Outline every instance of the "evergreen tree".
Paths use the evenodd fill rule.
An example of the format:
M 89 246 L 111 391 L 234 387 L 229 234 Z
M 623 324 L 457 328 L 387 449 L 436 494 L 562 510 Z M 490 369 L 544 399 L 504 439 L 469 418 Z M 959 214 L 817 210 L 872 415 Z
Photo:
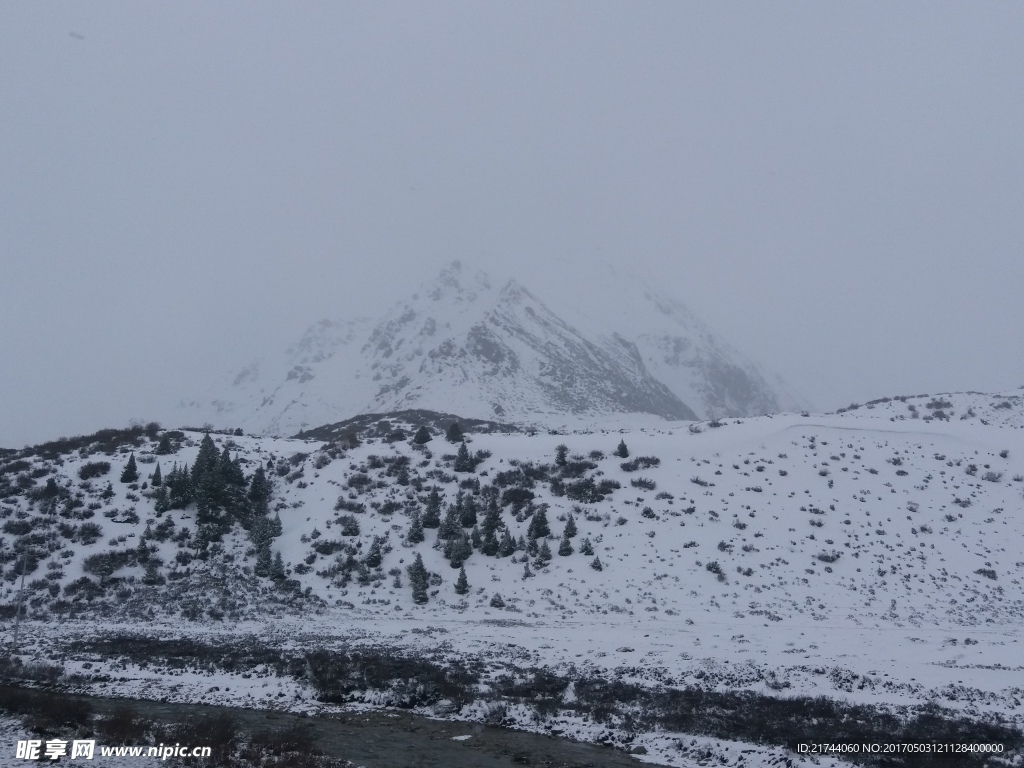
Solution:
M 278 512 L 271 521 L 270 529 L 271 535 L 276 538 L 282 535 L 283 531 L 283 526 Z
M 191 478 L 188 472 L 175 463 L 168 474 L 164 483 L 168 490 L 170 509 L 184 509 L 193 501 L 193 494 Z
M 157 488 L 154 497 L 154 509 L 157 515 L 160 516 L 165 512 L 169 510 L 170 506 L 167 488 L 164 485 Z
M 460 519 L 462 527 L 472 527 L 476 525 L 478 521 L 477 517 L 478 505 L 475 499 L 472 495 L 467 495 L 462 499 Z
M 621 458 L 628 458 L 629 452 L 624 440 L 620 440 L 620 442 L 613 454 Z
M 589 538 L 584 538 L 581 545 L 580 550 L 581 554 L 589 556 L 594 554 L 593 546 Z
M 382 552 L 381 541 L 380 537 L 374 537 L 373 542 L 364 560 L 365 563 L 369 568 L 376 569 L 381 566 L 383 556 Z
M 567 462 L 568 446 L 564 444 L 559 444 L 556 448 L 556 453 L 555 464 L 560 467 L 566 466 Z
M 474 549 L 480 549 L 482 542 L 482 537 L 479 528 L 474 525 L 470 534 L 470 540 Z
M 460 566 L 460 570 L 458 578 L 455 585 L 455 592 L 459 595 L 466 595 L 470 589 L 464 567 Z
M 532 557 L 537 555 L 539 551 L 538 539 L 532 538 L 527 539 L 526 551 L 527 555 Z
M 528 538 L 533 539 L 542 537 L 546 537 L 550 535 L 550 529 L 545 509 L 542 505 L 535 513 L 532 518 L 528 530 Z
M 498 554 L 500 547 L 499 542 L 493 530 L 491 530 L 483 535 L 479 548 L 482 554 L 489 556 L 494 556 Z
M 420 515 L 418 510 L 414 510 L 411 517 L 408 531 L 405 539 L 411 544 L 416 544 L 424 541 L 424 531 Z
M 516 551 L 515 543 L 508 529 L 505 529 L 499 543 L 498 552 L 498 557 L 508 557 Z
M 438 489 L 435 485 L 431 490 L 426 507 L 422 522 L 424 528 L 438 528 L 441 522 L 440 515 L 442 500 Z
M 481 529 L 484 534 L 493 533 L 502 525 L 500 508 L 498 504 L 496 493 L 488 494 L 487 506 L 485 514 L 481 524 Z
M 449 505 L 445 517 L 438 530 L 438 539 L 447 541 L 454 539 L 462 533 L 460 514 L 456 505 Z
M 457 453 L 453 468 L 455 472 L 473 472 L 475 468 L 474 463 L 467 446 L 465 442 L 461 442 Z
M 561 556 L 567 556 L 572 555 L 574 551 L 569 538 L 567 537 L 563 537 L 558 550 L 558 554 Z
M 521 535 L 516 542 L 515 551 L 526 551 L 527 547 L 526 541 L 522 535 Z
M 552 558 L 552 554 L 546 539 L 542 539 L 540 547 L 534 564 L 534 567 L 541 568 L 547 565 Z
M 256 470 L 250 479 L 249 488 L 247 496 L 251 513 L 250 517 L 257 516 L 264 516 L 268 514 L 272 488 L 262 464 Z
M 133 483 L 137 481 L 139 477 L 136 462 L 134 456 L 134 452 L 132 452 L 127 463 L 126 464 L 120 477 L 120 481 L 123 483 Z
M 432 436 L 428 428 L 424 425 L 419 427 L 413 439 L 414 443 L 420 445 L 424 445 L 432 440 Z
M 407 567 L 410 585 L 412 589 L 412 595 L 414 603 L 422 605 L 428 602 L 428 575 L 420 554 L 417 552 L 414 562 Z
M 198 486 L 200 479 L 205 475 L 216 472 L 220 457 L 220 455 L 209 433 L 207 433 L 201 441 L 199 451 L 192 468 L 192 476 L 193 484 Z
M 171 453 L 173 449 L 169 435 L 165 433 L 160 437 L 158 445 L 155 451 L 156 455 L 167 455 Z
M 162 482 L 162 477 L 160 465 L 161 464 L 157 463 L 155 469 L 150 478 L 152 486 L 155 488 L 161 486 Z
M 458 537 L 448 542 L 445 553 L 448 558 L 452 568 L 458 568 L 462 566 L 466 559 L 470 557 L 473 551 L 471 541 L 463 530 Z
M 570 514 L 567 519 L 564 530 L 563 537 L 567 539 L 570 539 L 576 536 L 578 531 L 573 516 Z
M 144 585 L 151 586 L 159 586 L 165 584 L 166 580 L 159 572 L 159 565 L 157 559 L 149 559 L 144 566 L 144 574 L 141 580 Z
M 523 580 L 534 576 L 533 572 L 530 569 L 528 560 L 524 560 L 524 565 Z
M 464 436 L 462 431 L 457 422 L 453 422 L 449 427 L 446 434 L 446 440 L 451 443 L 462 442 L 464 441 Z
M 285 569 L 280 550 L 274 554 L 273 564 L 271 568 L 271 578 L 275 581 L 279 582 L 284 580 L 286 577 Z
M 603 566 L 599 558 L 600 557 L 595 556 L 593 561 L 590 563 L 590 567 L 596 571 L 603 571 Z

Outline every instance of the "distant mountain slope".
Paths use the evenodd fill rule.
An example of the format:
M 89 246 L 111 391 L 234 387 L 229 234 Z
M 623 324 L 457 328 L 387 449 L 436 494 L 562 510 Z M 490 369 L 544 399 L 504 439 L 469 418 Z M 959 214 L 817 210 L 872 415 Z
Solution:
M 546 424 L 569 418 L 599 417 L 611 414 L 651 414 L 671 421 L 752 415 L 796 408 L 796 401 L 781 394 L 754 365 L 723 344 L 681 304 L 646 291 L 634 297 L 625 287 L 621 298 L 628 311 L 614 313 L 621 326 L 567 320 L 513 279 L 497 288 L 483 272 L 473 272 L 454 261 L 437 278 L 375 320 L 320 321 L 281 356 L 264 359 L 242 370 L 222 393 L 186 404 L 185 422 L 240 426 L 251 432 L 283 435 L 364 414 L 424 408 L 481 419 Z

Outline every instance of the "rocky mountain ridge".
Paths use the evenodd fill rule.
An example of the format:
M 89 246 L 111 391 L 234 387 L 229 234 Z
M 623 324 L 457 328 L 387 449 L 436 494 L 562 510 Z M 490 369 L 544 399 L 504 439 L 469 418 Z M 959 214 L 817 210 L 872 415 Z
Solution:
M 668 420 L 745 416 L 796 409 L 800 402 L 768 379 L 759 368 L 722 343 L 681 304 L 645 289 L 624 290 L 621 328 L 581 318 L 572 324 L 513 279 L 497 287 L 485 273 L 470 271 L 455 261 L 409 299 L 398 303 L 376 320 L 319 321 L 281 356 L 264 359 L 245 368 L 217 395 L 183 404 L 182 422 L 240 426 L 249 432 L 286 435 L 363 414 L 422 408 L 479 418 L 543 425 L 613 414 L 648 414 Z

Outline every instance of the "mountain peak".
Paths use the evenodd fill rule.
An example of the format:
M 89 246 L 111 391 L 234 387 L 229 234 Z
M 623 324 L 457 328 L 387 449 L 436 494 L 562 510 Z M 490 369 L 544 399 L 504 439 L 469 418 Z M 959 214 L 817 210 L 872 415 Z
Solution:
M 454 260 L 444 267 L 433 281 L 424 287 L 423 291 L 426 296 L 435 302 L 456 301 L 462 302 L 467 301 L 472 302 L 476 300 L 480 294 L 485 294 L 491 292 L 491 283 L 488 275 L 481 270 L 472 270 L 465 268 L 460 260 Z
M 564 313 L 565 300 L 579 300 L 579 294 L 552 296 L 547 304 L 513 278 L 496 288 L 486 273 L 453 260 L 415 294 L 374 320 L 317 322 L 276 363 L 265 360 L 234 378 L 230 400 L 221 391 L 207 400 L 217 408 L 197 415 L 202 418 L 228 419 L 254 433 L 287 434 L 367 413 L 420 409 L 536 424 L 563 423 L 567 417 L 601 418 L 613 414 L 649 414 L 673 420 L 743 416 L 795 409 L 758 368 L 719 340 L 681 304 L 658 291 L 623 278 L 620 291 L 595 294 L 589 308 L 601 307 L 598 318 Z

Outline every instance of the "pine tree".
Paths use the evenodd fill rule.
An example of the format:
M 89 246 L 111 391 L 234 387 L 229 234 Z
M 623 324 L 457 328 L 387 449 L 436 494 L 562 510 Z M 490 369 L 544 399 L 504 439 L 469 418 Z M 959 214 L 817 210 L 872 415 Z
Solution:
M 443 540 L 451 540 L 462 534 L 461 517 L 457 505 L 449 505 L 444 518 L 438 530 L 438 539 Z
M 155 469 L 150 478 L 151 484 L 154 488 L 161 486 L 162 482 L 162 477 L 160 465 L 161 464 L 157 463 Z
M 216 471 L 220 456 L 210 435 L 207 433 L 201 441 L 199 450 L 195 461 L 192 468 L 192 476 L 193 484 L 198 486 L 200 480 L 204 475 L 212 473 Z
M 274 517 L 271 521 L 270 532 L 272 537 L 277 537 L 281 536 L 283 532 L 283 528 L 279 513 L 275 513 Z
M 413 439 L 414 443 L 420 445 L 424 445 L 432 440 L 432 436 L 428 428 L 424 425 L 419 427 Z
M 581 545 L 580 549 L 580 553 L 584 555 L 589 556 L 594 554 L 593 546 L 589 538 L 584 538 Z
M 547 565 L 552 560 L 552 554 L 546 539 L 543 539 L 534 563 L 535 567 L 541 568 Z
M 422 522 L 424 528 L 438 528 L 441 522 L 440 513 L 442 501 L 438 488 L 435 485 L 431 490 Z
M 507 528 L 504 531 L 498 547 L 498 557 L 504 558 L 512 555 L 516 550 L 515 542 Z
M 445 553 L 448 558 L 452 568 L 459 568 L 471 556 L 473 549 L 469 538 L 463 531 L 460 536 L 448 542 Z
M 251 478 L 247 495 L 250 511 L 250 517 L 267 515 L 269 511 L 269 502 L 271 497 L 272 489 L 263 467 L 259 465 Z
M 559 444 L 556 448 L 556 453 L 555 464 L 560 467 L 566 466 L 567 462 L 568 446 L 564 444 Z
M 599 558 L 600 557 L 595 556 L 593 561 L 590 563 L 590 567 L 596 571 L 603 571 L 603 566 Z
M 364 560 L 365 563 L 369 568 L 376 569 L 381 566 L 383 556 L 382 554 L 381 539 L 375 536 L 373 542 Z
M 446 434 L 446 440 L 451 443 L 462 442 L 464 441 L 464 435 L 457 422 L 453 422 L 449 427 Z
M 170 509 L 168 493 L 166 486 L 161 486 L 157 488 L 154 497 L 154 510 L 158 516 L 161 516 L 162 514 Z
M 458 578 L 455 585 L 455 592 L 459 595 L 464 595 L 468 593 L 469 589 L 468 579 L 467 578 L 464 567 L 460 566 L 460 570 Z
M 567 537 L 563 537 L 558 550 L 558 554 L 561 556 L 567 556 L 572 555 L 574 551 L 569 538 Z
M 468 495 L 462 500 L 460 518 L 462 527 L 472 527 L 476 525 L 478 521 L 477 515 L 478 505 L 475 499 L 472 495 Z
M 414 562 L 407 569 L 414 603 L 422 605 L 428 602 L 428 575 L 420 554 L 417 552 Z
M 406 537 L 407 542 L 411 544 L 416 544 L 424 541 L 424 531 L 420 515 L 418 510 L 414 510 L 411 517 L 408 531 Z
M 576 536 L 578 531 L 573 516 L 570 514 L 567 519 L 564 530 L 563 537 L 567 539 L 570 539 Z
M 495 493 L 488 494 L 487 506 L 485 514 L 481 524 L 481 529 L 485 535 L 490 532 L 495 532 L 501 525 L 501 514 L 496 495 Z
M 475 468 L 466 443 L 462 441 L 457 453 L 453 468 L 455 472 L 473 472 Z
M 613 454 L 621 458 L 628 458 L 629 452 L 624 440 L 620 440 L 620 442 L 617 447 Z
M 528 560 L 524 560 L 524 565 L 523 580 L 534 576 L 533 572 L 530 569 Z
M 545 509 L 542 505 L 535 513 L 532 518 L 528 530 L 528 538 L 533 539 L 550 536 L 550 529 Z
M 155 453 L 159 455 L 167 455 L 173 452 L 172 446 L 169 435 L 165 433 L 161 436 L 157 447 Z
M 283 560 L 280 551 L 275 553 L 271 570 L 271 578 L 275 581 L 279 582 L 284 580 L 286 576 Z
M 168 474 L 164 483 L 168 490 L 168 500 L 170 509 L 184 509 L 193 501 L 193 493 L 191 479 L 189 473 L 175 463 Z
M 498 554 L 500 546 L 497 538 L 493 530 L 483 535 L 479 548 L 482 554 L 489 556 L 494 556 Z
M 474 525 L 470 535 L 470 540 L 474 549 L 480 549 L 482 544 L 482 537 L 479 528 Z
M 137 481 L 139 477 L 136 462 L 134 456 L 134 452 L 132 452 L 126 464 L 120 477 L 120 481 L 123 483 L 133 483 Z
M 522 535 L 521 535 L 516 542 L 515 549 L 517 551 L 526 551 L 527 547 L 526 541 Z

